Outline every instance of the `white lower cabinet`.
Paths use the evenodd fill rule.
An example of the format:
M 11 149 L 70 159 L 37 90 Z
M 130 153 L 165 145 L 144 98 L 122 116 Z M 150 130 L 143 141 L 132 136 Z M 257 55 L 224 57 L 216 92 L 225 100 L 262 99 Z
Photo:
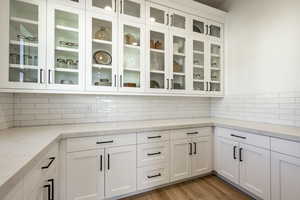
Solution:
M 271 189 L 272 193 L 271 194 L 271 199 L 274 200 L 299 200 L 300 196 L 300 191 L 299 187 L 300 183 L 300 158 L 299 158 L 278 153 L 272 152 L 271 157 L 271 184 L 272 182 Z
M 191 175 L 194 176 L 195 176 L 210 172 L 212 169 L 212 150 L 211 137 L 201 137 L 193 139 L 193 142 L 194 150 L 191 162 Z

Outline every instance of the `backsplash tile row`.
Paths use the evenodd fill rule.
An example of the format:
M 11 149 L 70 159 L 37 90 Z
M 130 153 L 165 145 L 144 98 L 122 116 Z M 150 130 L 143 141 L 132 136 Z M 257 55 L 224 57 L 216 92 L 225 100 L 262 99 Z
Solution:
M 0 129 L 3 129 L 8 128 L 13 126 L 13 105 L 14 107 L 13 100 L 13 94 L 7 93 L 0 93 Z
M 296 126 L 300 127 L 300 92 L 285 92 L 283 93 L 267 93 L 263 94 L 243 95 L 233 95 L 227 96 L 222 99 L 211 99 L 211 116 L 214 117 L 227 118 L 232 119 L 252 121 L 284 125 Z
M 14 94 L 14 126 L 17 127 L 25 126 L 48 125 L 64 124 L 85 123 L 116 121 L 145 120 L 161 119 L 184 118 L 189 118 L 210 117 L 210 98 L 167 97 L 152 97 L 130 96 L 104 96 L 82 95 L 64 95 L 42 94 Z

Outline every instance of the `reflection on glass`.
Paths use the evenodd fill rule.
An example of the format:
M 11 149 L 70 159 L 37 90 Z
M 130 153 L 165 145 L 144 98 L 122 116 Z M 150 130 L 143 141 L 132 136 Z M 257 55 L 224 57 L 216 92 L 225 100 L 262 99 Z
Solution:
M 193 56 L 193 64 L 195 65 L 204 66 L 204 54 L 194 53 Z
M 153 70 L 158 71 L 164 71 L 165 69 L 165 58 L 164 53 L 159 52 L 155 52 L 151 51 L 150 56 L 150 67 L 153 72 Z
M 204 80 L 204 68 L 194 68 L 193 79 L 196 80 Z
M 197 20 L 193 20 L 193 32 L 197 33 L 204 34 L 204 28 L 205 30 L 204 26 L 205 28 L 204 23 L 204 22 L 199 21 Z
M 179 75 L 174 75 L 173 85 L 173 89 L 178 90 L 184 90 L 185 88 L 185 76 Z
M 152 73 L 151 71 L 150 76 L 150 88 L 157 89 L 164 89 L 165 87 L 165 76 L 163 72 L 163 74 L 157 73 Z
M 180 15 L 174 14 L 172 18 L 173 18 L 172 23 L 173 26 L 178 28 L 185 29 L 186 27 L 185 28 L 186 21 L 185 17 Z
M 183 73 L 185 72 L 185 57 L 181 56 L 174 55 L 173 58 L 173 70 L 174 72 Z
M 92 6 L 95 7 L 103 9 L 107 11 L 113 11 L 112 4 L 112 0 L 92 0 Z
M 165 12 L 162 10 L 152 7 L 150 9 L 150 21 L 153 22 L 159 23 L 161 24 L 165 24 Z
M 174 54 L 184 54 L 185 52 L 185 38 L 181 38 L 181 37 L 174 36 L 173 39 L 173 50 Z
M 97 86 L 102 86 L 111 87 L 112 85 L 112 69 L 104 68 L 98 68 L 94 67 L 92 70 L 92 85 Z
M 140 86 L 140 72 L 136 71 L 126 70 L 125 68 L 124 73 L 124 81 L 123 86 L 126 87 L 130 87 L 139 88 Z
M 204 91 L 204 82 L 193 82 L 193 86 L 194 90 L 200 91 Z
M 221 91 L 221 87 L 220 83 L 210 83 L 210 91 L 213 91 L 217 92 Z
M 76 72 L 67 72 L 59 71 L 55 71 L 55 84 L 72 85 L 78 85 L 78 73 Z
M 27 69 L 15 68 L 11 67 L 9 71 L 9 81 L 14 82 L 18 82 L 33 83 L 37 83 L 38 81 L 38 70 L 36 69 Z
M 140 4 L 129 0 L 124 0 L 124 14 L 127 15 L 134 17 L 140 18 L 141 16 L 141 8 Z
M 204 42 L 195 40 L 193 42 L 193 50 L 196 51 L 200 52 L 204 52 Z
M 221 27 L 213 25 L 211 25 L 210 28 L 210 34 L 208 35 L 219 38 L 221 37 Z
M 211 70 L 211 80 L 214 81 L 220 81 L 220 70 Z
M 220 45 L 211 44 L 211 54 L 218 55 L 220 56 L 220 49 L 221 49 Z

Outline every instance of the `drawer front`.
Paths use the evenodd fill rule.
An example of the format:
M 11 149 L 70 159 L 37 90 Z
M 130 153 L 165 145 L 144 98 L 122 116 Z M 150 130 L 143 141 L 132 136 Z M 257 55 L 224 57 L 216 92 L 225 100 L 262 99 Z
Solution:
M 270 137 L 258 135 L 257 134 L 244 132 L 231 129 L 221 128 L 216 128 L 216 136 L 225 138 L 238 142 L 246 144 L 248 144 L 263 148 L 268 149 L 270 149 Z
M 168 163 L 169 161 L 169 142 L 160 142 L 162 143 L 158 143 L 142 144 L 138 145 L 138 154 L 137 152 L 138 158 L 138 165 L 139 167 L 144 166 L 161 163 Z
M 277 152 L 293 156 L 300 158 L 300 143 L 286 140 L 284 140 L 276 138 L 271 138 L 271 150 Z
M 170 132 L 170 136 L 171 140 L 184 139 L 200 137 L 204 136 L 208 136 L 212 135 L 213 132 L 211 127 L 204 127 L 206 128 L 201 128 L 187 129 L 171 130 Z
M 138 190 L 140 190 L 149 188 L 161 185 L 166 184 L 170 182 L 169 177 L 169 168 L 168 164 L 161 164 L 159 165 L 154 165 L 146 167 L 138 168 Z
M 155 132 L 139 133 L 137 136 L 138 144 L 151 143 L 167 141 L 169 140 L 169 131 L 162 131 L 160 132 Z
M 126 145 L 131 145 L 136 144 L 136 134 L 134 133 L 132 134 L 114 135 L 110 135 L 94 137 L 88 137 L 76 138 L 68 139 L 67 142 L 67 152 L 72 152 L 88 150 L 97 149 L 102 148 L 119 146 Z

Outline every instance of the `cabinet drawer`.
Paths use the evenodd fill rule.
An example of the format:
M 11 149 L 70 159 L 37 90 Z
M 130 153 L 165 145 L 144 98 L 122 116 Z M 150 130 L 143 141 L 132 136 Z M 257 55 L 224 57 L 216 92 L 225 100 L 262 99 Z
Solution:
M 168 164 L 162 164 L 158 165 L 154 165 L 146 167 L 138 168 L 138 190 L 140 190 L 157 186 L 169 183 L 169 169 Z
M 216 128 L 216 133 L 217 137 L 221 137 L 225 138 L 238 142 L 246 144 L 248 144 L 256 146 L 267 149 L 270 149 L 270 137 L 258 135 L 257 134 L 244 132 L 231 129 L 220 128 Z
M 67 152 L 74 152 L 79 151 L 96 149 L 110 147 L 127 145 L 131 145 L 136 144 L 136 135 L 135 133 L 133 134 L 114 135 L 110 135 L 95 137 L 88 137 L 76 138 L 68 139 L 67 142 Z
M 276 138 L 271 138 L 271 150 L 277 152 L 293 156 L 298 157 L 300 158 L 300 143 L 286 140 L 284 140 Z
M 139 133 L 137 136 L 138 140 L 138 144 L 149 143 L 159 142 L 168 141 L 169 139 L 169 131 L 162 131 L 160 132 L 155 132 Z
M 160 142 L 162 143 L 158 143 L 142 144 L 138 145 L 138 154 L 137 152 L 138 158 L 138 165 L 139 167 L 153 164 L 164 163 L 168 163 L 169 159 L 169 142 Z
M 205 128 L 201 128 L 187 129 L 171 130 L 170 132 L 170 136 L 171 140 L 183 139 L 192 138 L 200 137 L 204 136 L 208 136 L 212 135 L 212 129 L 211 127 L 207 127 Z

